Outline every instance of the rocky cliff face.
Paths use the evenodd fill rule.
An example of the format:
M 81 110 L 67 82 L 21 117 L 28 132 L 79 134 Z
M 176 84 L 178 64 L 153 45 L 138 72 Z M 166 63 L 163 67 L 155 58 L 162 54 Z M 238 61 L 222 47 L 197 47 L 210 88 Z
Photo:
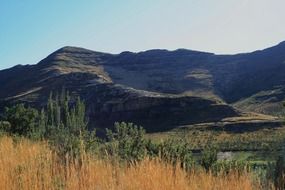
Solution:
M 182 49 L 174 51 L 160 50 L 152 50 L 138 53 L 124 52 L 116 55 L 91 51 L 81 48 L 65 47 L 56 51 L 35 65 L 17 66 L 10 69 L 0 71 L 0 98 L 2 106 L 17 102 L 25 102 L 39 107 L 44 105 L 50 92 L 60 91 L 63 87 L 69 90 L 74 95 L 80 95 L 86 102 L 91 126 L 110 126 L 115 121 L 131 121 L 143 125 L 151 131 L 168 129 L 176 126 L 206 121 L 217 121 L 227 117 L 239 116 L 244 111 L 257 111 L 263 113 L 280 113 L 281 103 L 285 96 L 284 92 L 285 86 L 285 44 L 282 43 L 274 47 L 252 53 L 233 55 L 219 55 Z M 233 108 L 232 104 L 239 109 Z
M 88 112 L 90 113 L 91 122 L 97 124 L 97 126 L 105 127 L 112 126 L 115 121 L 130 121 L 144 126 L 147 131 L 164 131 L 178 126 L 209 121 L 218 121 L 226 117 L 231 117 L 239 115 L 238 111 L 227 105 L 213 100 L 198 97 L 153 93 L 145 91 L 137 90 L 119 85 L 97 85 L 93 87 L 89 87 L 85 98 L 84 99 L 91 103 L 88 108 Z

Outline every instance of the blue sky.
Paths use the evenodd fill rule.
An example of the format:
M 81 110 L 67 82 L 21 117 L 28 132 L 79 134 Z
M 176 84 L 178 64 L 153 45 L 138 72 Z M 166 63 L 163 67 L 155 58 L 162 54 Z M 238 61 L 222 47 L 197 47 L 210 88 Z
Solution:
M 247 52 L 271 46 L 285 40 L 284 10 L 285 0 L 155 0 L 145 0 L 141 1 L 131 0 L 50 0 L 46 1 L 32 0 L 0 0 L 0 69 L 7 68 L 19 64 L 35 64 L 52 52 L 64 46 L 77 46 L 99 51 L 117 53 L 124 51 L 141 51 L 156 48 L 173 50 L 179 48 L 183 48 L 206 51 L 221 54 L 230 54 L 242 52 Z

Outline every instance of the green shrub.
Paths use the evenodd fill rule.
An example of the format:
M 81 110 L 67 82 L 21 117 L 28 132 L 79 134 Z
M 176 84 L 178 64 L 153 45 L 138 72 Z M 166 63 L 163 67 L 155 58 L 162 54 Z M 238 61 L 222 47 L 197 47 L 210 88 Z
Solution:
M 11 131 L 11 124 L 7 121 L 0 121 L 0 133 L 7 133 Z
M 201 162 L 201 166 L 207 171 L 209 171 L 213 165 L 217 162 L 217 154 L 218 152 L 216 147 L 209 147 L 211 146 L 207 147 L 203 150 L 202 155 Z
M 275 187 L 277 190 L 281 189 L 280 190 L 285 188 L 285 169 L 284 160 L 283 156 L 279 156 L 276 162 L 274 176 L 274 181 Z
M 16 105 L 8 108 L 8 107 L 5 108 L 4 119 L 10 123 L 11 125 L 10 127 L 6 126 L 7 128 L 6 129 L 8 133 L 16 134 L 22 136 L 32 137 L 36 132 L 37 134 L 37 121 L 39 113 L 36 109 L 29 107 L 27 107 L 23 104 L 18 104 Z
M 212 164 L 211 167 L 211 171 L 215 174 L 221 173 L 226 174 L 231 173 L 229 172 L 233 171 L 237 172 L 241 174 L 245 171 L 250 171 L 251 166 L 250 165 L 248 162 L 241 160 L 232 160 L 230 161 L 218 161 Z M 253 165 L 252 168 L 254 167 Z
M 47 106 L 46 111 L 44 109 L 41 111 L 40 118 L 38 124 L 39 131 L 41 131 L 42 137 L 49 140 L 49 141 L 56 149 L 60 155 L 64 156 L 67 154 L 72 157 L 76 157 L 80 156 L 83 152 L 88 151 L 95 148 L 93 146 L 97 146 L 98 140 L 96 136 L 95 130 L 91 131 L 87 130 L 87 121 L 85 113 L 85 104 L 78 97 L 75 103 L 72 102 L 70 97 L 67 92 L 63 91 L 60 97 L 58 95 L 54 97 L 51 93 Z
M 151 158 L 156 157 L 160 156 L 159 155 L 159 144 L 154 143 L 150 140 L 149 140 L 147 141 L 146 142 L 146 146 L 147 156 Z
M 72 101 L 68 93 L 64 89 L 59 97 L 59 95 L 53 96 L 51 92 L 46 108 L 45 107 L 39 113 L 35 108 L 27 107 L 23 104 L 19 104 L 5 109 L 4 118 L 7 122 L 0 122 L 0 130 L 13 135 L 26 137 L 37 140 L 38 139 L 44 139 L 49 141 L 52 146 L 59 154 L 64 156 L 67 154 L 72 157 L 77 157 L 84 151 L 95 151 L 98 146 L 98 139 L 95 130 L 91 131 L 87 130 L 87 121 L 85 113 L 85 104 L 78 97 L 76 101 Z
M 137 160 L 141 160 L 145 157 L 147 152 L 146 149 L 146 140 L 144 139 L 145 131 L 143 128 L 130 123 L 120 122 L 122 123 L 115 123 L 115 129 L 114 133 L 113 131 L 107 129 L 107 135 L 108 141 L 106 149 L 107 153 L 112 156 L 118 156 L 120 159 L 128 161 Z
M 181 166 L 187 170 L 191 169 L 194 163 L 191 147 L 185 140 L 181 139 L 182 140 L 172 139 L 167 139 L 167 140 L 160 144 L 159 147 L 159 151 L 160 157 L 164 160 L 173 164 L 174 165 L 178 164 L 176 163 L 181 163 Z

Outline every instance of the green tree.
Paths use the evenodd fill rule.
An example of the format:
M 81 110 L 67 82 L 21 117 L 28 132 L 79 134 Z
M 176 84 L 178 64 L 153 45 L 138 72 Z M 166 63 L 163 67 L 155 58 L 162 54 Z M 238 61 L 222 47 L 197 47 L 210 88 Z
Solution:
M 6 133 L 10 131 L 11 131 L 11 124 L 7 121 L 0 121 L 0 133 Z
M 175 165 L 179 163 L 181 163 L 181 167 L 187 170 L 191 169 L 194 164 L 193 156 L 192 155 L 192 151 L 190 146 L 186 141 L 185 139 L 175 139 L 171 138 L 166 140 L 161 144 L 159 145 L 159 149 L 160 155 L 162 159 Z
M 202 153 L 201 163 L 202 167 L 203 167 L 207 170 L 205 171 L 209 171 L 213 165 L 217 162 L 217 154 L 218 152 L 216 147 L 213 147 L 209 146 L 205 148 Z
M 112 131 L 107 129 L 107 137 L 109 141 L 108 147 L 107 150 L 109 155 L 118 156 L 122 159 L 125 160 L 129 161 L 136 160 L 140 160 L 144 158 L 146 154 L 146 142 L 144 138 L 145 132 L 145 130 L 141 127 L 135 125 L 131 123 L 127 123 L 123 122 L 121 123 L 115 123 L 115 130 L 113 133 Z
M 23 104 L 19 104 L 9 108 L 7 107 L 5 108 L 4 119 L 10 123 L 11 125 L 8 132 L 11 133 L 23 136 L 28 136 L 30 137 L 37 133 L 37 122 L 39 113 L 36 109 L 29 107 L 27 107 Z
M 60 96 L 56 95 L 55 96 L 51 93 L 47 104 L 46 111 L 43 109 L 40 114 L 39 125 L 39 129 L 42 133 L 44 138 L 49 140 L 57 149 L 58 152 L 64 156 L 64 155 L 68 154 L 73 157 L 79 156 L 82 152 L 87 151 L 92 149 L 98 141 L 96 137 L 95 130 L 89 132 L 87 127 L 88 123 L 85 113 L 85 105 L 83 101 L 78 97 L 75 102 L 70 99 L 69 93 L 63 90 Z

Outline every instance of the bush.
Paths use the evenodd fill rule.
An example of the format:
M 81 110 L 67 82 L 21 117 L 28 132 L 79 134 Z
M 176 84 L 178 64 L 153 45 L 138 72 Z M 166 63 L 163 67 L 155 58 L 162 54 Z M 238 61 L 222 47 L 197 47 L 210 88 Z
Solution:
M 233 171 L 234 171 L 238 174 L 241 174 L 245 172 L 245 171 L 249 172 L 250 170 L 250 168 L 254 168 L 254 166 L 249 164 L 248 162 L 241 160 L 233 160 L 229 161 L 220 161 L 216 162 L 211 165 L 211 170 L 214 174 L 218 174 L 222 173 L 224 174 L 228 174 Z
M 67 92 L 63 91 L 60 97 L 58 96 L 53 97 L 51 93 L 47 106 L 46 111 L 43 109 L 41 112 L 38 126 L 44 139 L 48 139 L 49 141 L 56 149 L 60 155 L 64 156 L 67 154 L 72 157 L 76 157 L 80 156 L 83 152 L 88 151 L 95 148 L 93 147 L 97 145 L 98 140 L 96 136 L 95 130 L 91 131 L 88 131 L 87 126 L 87 120 L 85 114 L 85 104 L 78 97 L 75 103 L 72 102 Z
M 4 119 L 8 122 L 0 122 L 0 130 L 7 132 L 14 135 L 27 137 L 33 139 L 41 139 L 48 140 L 55 150 L 64 157 L 67 154 L 72 157 L 76 157 L 80 156 L 82 152 L 89 151 L 94 151 L 98 145 L 98 140 L 96 136 L 95 130 L 91 131 L 88 131 L 87 126 L 87 120 L 85 114 L 85 104 L 78 97 L 76 101 L 72 101 L 68 93 L 63 90 L 60 96 L 56 95 L 57 96 L 50 95 L 46 108 L 43 108 L 40 113 L 35 108 L 26 107 L 22 104 L 19 104 L 5 110 Z
M 0 121 L 0 133 L 6 133 L 10 131 L 11 131 L 11 124 L 7 121 Z
M 130 161 L 137 160 L 137 161 L 141 160 L 145 157 L 147 152 L 146 149 L 146 140 L 144 139 L 145 131 L 142 127 L 134 125 L 133 123 L 128 123 L 122 122 L 120 123 L 115 123 L 115 130 L 113 133 L 112 131 L 107 129 L 107 137 L 109 142 L 108 143 L 106 149 L 107 153 L 112 156 L 117 156 L 121 159 L 123 160 Z
M 181 167 L 182 167 L 187 170 L 191 169 L 194 163 L 193 157 L 192 154 L 191 146 L 186 142 L 182 139 L 182 140 L 171 139 L 167 139 L 167 140 L 160 144 L 159 147 L 159 151 L 160 155 L 163 160 L 171 163 L 174 165 L 178 164 L 176 163 L 181 163 Z
M 151 158 L 156 157 L 160 156 L 159 155 L 159 144 L 154 143 L 150 140 L 149 140 L 147 141 L 146 142 L 146 146 L 147 156 Z
M 213 165 L 217 162 L 217 154 L 218 152 L 216 148 L 214 147 L 209 147 L 211 146 L 207 147 L 203 150 L 202 155 L 201 162 L 201 166 L 207 171 L 209 171 Z
M 280 190 L 285 188 L 285 169 L 284 160 L 283 156 L 279 156 L 276 162 L 275 168 L 274 179 L 275 187 L 277 190 L 281 189 Z
M 5 108 L 4 119 L 10 123 L 12 125 L 9 127 L 6 125 L 5 131 L 6 129 L 6 132 L 16 134 L 22 136 L 33 137 L 37 130 L 36 128 L 37 126 L 38 112 L 37 110 L 33 108 L 27 107 L 23 104 L 19 104 L 9 108 Z

